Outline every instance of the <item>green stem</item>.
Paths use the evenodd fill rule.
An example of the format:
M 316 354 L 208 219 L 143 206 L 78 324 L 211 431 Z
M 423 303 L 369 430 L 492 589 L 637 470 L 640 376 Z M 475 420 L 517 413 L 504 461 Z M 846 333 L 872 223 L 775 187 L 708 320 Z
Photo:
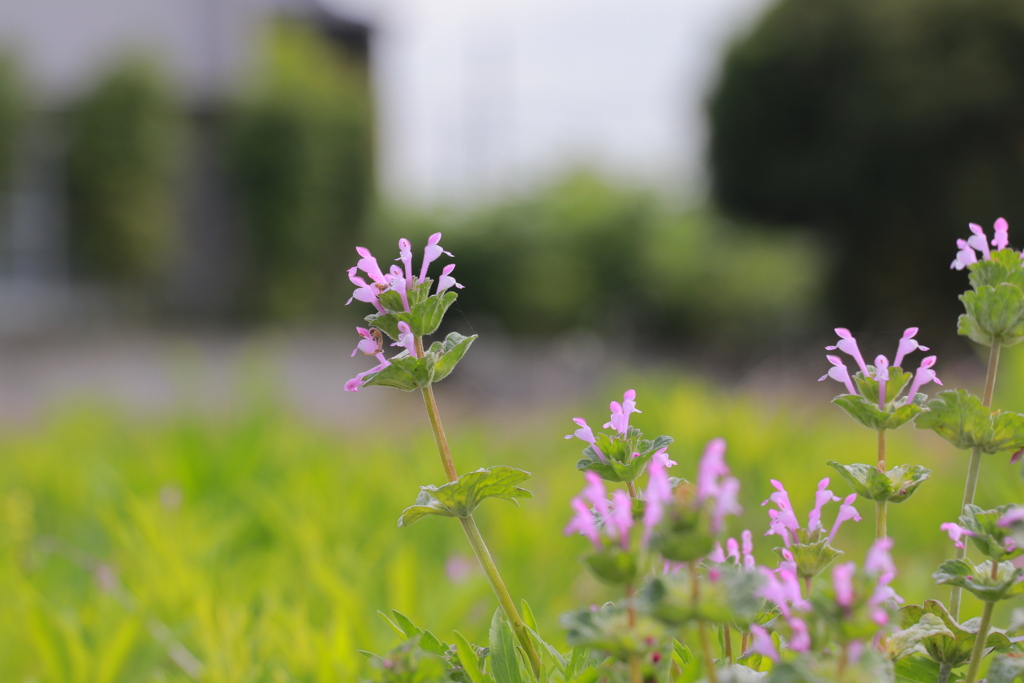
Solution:
M 459 518 L 470 544 L 479 563 L 483 569 L 504 613 L 529 660 L 535 676 L 539 676 L 541 668 L 541 661 L 524 623 L 516 608 L 473 518 Z M 452 482 L 457 481 L 458 476 L 440 417 L 431 385 L 421 389 L 439 455 L 448 481 Z M 415 343 L 418 358 L 424 354 L 421 338 L 416 337 Z
M 961 509 L 961 514 L 966 506 L 974 503 L 980 469 L 982 453 L 980 447 L 974 447 L 971 456 Z M 998 342 L 994 341 L 991 347 L 982 402 L 984 407 L 990 408 L 992 402 L 1001 346 Z M 962 591 L 961 587 L 954 587 L 951 592 L 950 605 L 950 614 L 955 621 L 959 620 Z M 963 548 L 956 548 L 955 559 L 963 559 L 966 555 L 966 543 Z
M 881 539 L 887 537 L 887 500 L 876 501 L 876 539 Z M 884 476 L 886 472 L 886 452 L 885 429 L 878 430 L 877 446 L 878 450 L 877 463 L 877 470 Z
M 636 500 L 637 496 L 636 489 L 634 483 L 630 481 L 631 482 L 626 482 L 627 489 L 631 499 Z
M 723 627 L 724 628 L 723 641 L 723 657 L 728 661 L 730 665 L 734 663 L 734 657 L 732 643 L 732 630 L 729 624 L 725 624 Z
M 643 683 L 641 661 L 638 655 L 634 654 L 629 656 L 630 679 L 630 683 Z M 628 624 L 631 630 L 635 629 L 636 623 L 636 611 L 633 604 L 634 588 L 633 584 L 627 584 L 626 589 Z
M 941 664 L 938 676 L 937 683 L 948 683 L 952 670 L 952 664 L 946 663 Z
M 981 621 L 972 653 L 971 659 L 967 673 L 965 683 L 973 683 L 976 681 L 985 648 L 985 644 L 991 623 L 992 615 L 994 608 L 994 602 L 986 602 L 984 606 Z
M 514 603 L 503 581 L 473 518 L 471 516 L 464 518 L 459 518 L 468 539 L 478 560 L 483 568 L 490 584 L 521 646 L 525 652 L 536 677 L 540 675 L 541 662 L 524 622 L 518 613 Z
M 708 673 L 708 679 L 710 683 L 718 683 L 717 673 L 715 667 L 705 623 L 702 619 L 698 619 L 698 633 L 704 660 Z M 692 600 L 693 610 L 696 614 L 698 610 L 700 592 L 699 583 L 699 578 L 696 569 L 696 563 L 692 561 L 688 563 L 691 578 Z

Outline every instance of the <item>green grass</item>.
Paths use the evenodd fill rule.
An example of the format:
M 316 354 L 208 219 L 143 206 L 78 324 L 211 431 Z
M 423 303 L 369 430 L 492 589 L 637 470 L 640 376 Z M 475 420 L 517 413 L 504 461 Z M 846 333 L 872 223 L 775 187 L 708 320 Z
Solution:
M 185 416 L 144 425 L 113 414 L 79 409 L 26 434 L 8 436 L 0 447 L 0 680 L 18 682 L 190 681 L 186 669 L 202 662 L 201 680 L 215 682 L 351 681 L 365 669 L 357 649 L 388 650 L 397 640 L 374 612 L 395 607 L 445 639 L 455 627 L 472 640 L 483 643 L 494 603 L 483 575 L 475 571 L 455 583 L 445 574 L 445 561 L 470 557 L 467 543 L 452 520 L 428 518 L 407 529 L 396 528 L 398 514 L 415 499 L 418 485 L 443 481 L 424 416 L 421 426 L 342 433 L 311 426 L 276 409 L 252 408 L 243 418 L 211 420 Z M 801 518 L 809 509 L 816 480 L 832 475 L 836 493 L 848 492 L 824 461 L 872 462 L 875 437 L 832 406 L 735 394 L 695 381 L 632 378 L 644 413 L 633 420 L 649 435 L 674 435 L 675 474 L 690 478 L 704 442 L 719 434 L 729 441 L 728 461 L 744 484 L 745 513 L 730 529 L 753 529 L 761 563 L 773 564 L 772 538 L 762 538 L 768 518 L 759 504 L 769 493 L 769 477 L 784 481 Z M 500 501 L 486 501 L 476 515 L 513 595 L 528 599 L 546 636 L 559 643 L 558 615 L 568 609 L 617 597 L 587 576 L 576 560 L 587 542 L 560 534 L 569 517 L 568 499 L 582 488 L 575 466 L 581 443 L 562 440 L 576 414 L 599 425 L 621 384 L 588 402 L 498 425 L 472 421 L 447 425 L 460 472 L 491 464 L 511 465 L 534 472 L 527 486 L 536 494 L 519 509 Z M 927 577 L 953 549 L 937 526 L 956 517 L 968 457 L 911 425 L 890 436 L 890 462 L 931 466 L 934 476 L 908 502 L 890 509 L 889 524 L 902 574 L 895 586 L 909 600 L 947 596 Z M 984 461 L 979 501 L 982 505 L 1024 500 L 1020 473 L 1001 454 Z M 1024 359 L 1008 353 L 998 406 L 1024 409 Z M 864 522 L 844 526 L 836 544 L 859 561 L 873 534 L 873 508 L 860 502 Z M 980 611 L 967 599 L 965 617 Z M 445 385 L 439 386 L 441 410 L 445 412 Z

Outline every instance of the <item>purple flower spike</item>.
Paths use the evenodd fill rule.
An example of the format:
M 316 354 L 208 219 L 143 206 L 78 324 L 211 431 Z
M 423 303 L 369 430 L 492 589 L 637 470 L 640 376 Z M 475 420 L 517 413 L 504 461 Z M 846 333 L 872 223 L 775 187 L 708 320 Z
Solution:
M 730 475 L 730 472 L 724 461 L 726 445 L 725 439 L 717 438 L 709 442 L 706 446 L 698 467 L 697 484 L 697 497 L 700 502 L 710 497 L 717 497 L 720 490 L 719 478 Z
M 988 243 L 987 237 L 983 229 L 979 225 L 971 223 L 969 227 L 973 235 L 966 240 L 968 245 L 982 254 L 984 260 L 991 260 L 991 254 Z
M 465 288 L 462 284 L 457 282 L 450 274 L 455 269 L 455 264 L 448 264 L 443 269 L 436 289 L 436 293 L 439 294 L 453 286 L 459 289 Z
M 576 510 L 576 514 L 562 532 L 567 535 L 576 532 L 588 538 L 592 543 L 596 549 L 600 549 L 600 537 L 593 514 L 590 509 L 582 499 L 578 497 L 574 497 L 571 502 L 572 507 Z
M 958 239 L 957 242 L 958 250 L 955 258 L 951 265 L 951 269 L 962 270 L 972 264 L 977 262 L 977 256 L 975 252 L 971 247 L 966 240 Z
M 722 483 L 717 498 L 710 527 L 713 534 L 721 531 L 726 515 L 742 515 L 743 509 L 738 502 L 738 496 L 740 488 L 740 481 L 733 477 L 726 477 Z
M 839 350 L 854 358 L 865 377 L 869 376 L 867 368 L 859 349 L 856 341 L 848 329 L 842 328 L 835 328 L 835 332 L 840 338 L 838 342 L 832 346 L 825 346 L 826 350 Z
M 921 364 L 917 370 L 909 391 L 907 395 L 908 402 L 912 402 L 919 390 L 921 386 L 929 382 L 933 382 L 941 386 L 942 383 L 936 375 L 935 371 L 931 369 L 935 364 L 937 356 L 929 356 L 922 360 Z
M 407 283 L 412 284 L 412 259 L 411 244 L 409 240 L 405 238 L 401 238 L 398 243 L 400 251 L 400 255 L 398 259 L 404 265 L 405 279 Z
M 847 367 L 838 356 L 831 355 L 827 355 L 826 359 L 834 366 L 817 381 L 822 381 L 829 377 L 845 384 L 848 393 L 853 395 L 857 393 L 851 380 Z
M 812 532 L 818 529 L 823 529 L 821 522 L 821 511 L 824 505 L 829 502 L 838 502 L 842 500 L 827 488 L 831 480 L 827 477 L 819 482 L 817 491 L 815 495 L 815 506 L 809 515 L 808 522 L 808 531 Z
M 424 250 L 424 254 L 419 279 L 422 282 L 426 277 L 429 265 L 443 254 L 454 256 L 448 252 L 438 245 L 443 234 L 439 232 L 430 236 L 428 243 Z
M 880 410 L 884 410 L 887 400 L 886 384 L 889 378 L 889 364 L 887 358 L 883 355 L 878 355 L 875 360 L 875 378 L 878 383 L 878 406 Z
M 563 438 L 569 439 L 574 438 L 578 438 L 590 445 L 598 455 L 602 462 L 607 460 L 597 445 L 592 429 L 587 424 L 583 417 L 577 417 L 572 420 L 580 427 L 572 434 L 567 435 Z
M 995 236 L 991 243 L 997 250 L 1001 250 L 1007 248 L 1009 244 L 1008 237 L 1008 223 L 1004 218 L 1000 217 L 995 221 L 994 228 Z
M 944 523 L 940 525 L 940 530 L 947 532 L 950 539 L 956 548 L 965 548 L 961 538 L 965 536 L 974 536 L 975 534 L 969 530 L 954 523 Z
M 833 540 L 842 522 L 848 520 L 861 521 L 861 517 L 855 507 L 853 507 L 853 503 L 858 495 L 854 493 L 849 495 L 842 503 L 835 522 L 830 532 L 828 539 L 830 544 Z
M 852 579 L 856 569 L 855 563 L 850 562 L 834 566 L 832 573 L 833 585 L 836 597 L 836 601 L 842 608 L 848 608 L 852 606 L 854 595 L 854 591 Z
M 918 333 L 918 328 L 913 327 L 906 330 L 899 342 L 897 353 L 893 362 L 893 366 L 902 368 L 902 361 L 907 354 L 917 350 L 926 351 L 930 349 L 921 345 L 913 337 Z

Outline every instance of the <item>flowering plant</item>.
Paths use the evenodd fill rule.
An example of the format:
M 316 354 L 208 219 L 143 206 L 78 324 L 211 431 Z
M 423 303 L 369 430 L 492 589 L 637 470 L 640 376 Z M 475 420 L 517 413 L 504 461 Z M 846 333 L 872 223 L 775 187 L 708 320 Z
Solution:
M 970 238 L 958 241 L 953 268 L 968 271 L 972 289 L 960 297 L 965 306 L 958 332 L 990 348 L 985 390 L 980 398 L 961 388 L 925 394 L 942 383 L 936 373 L 937 356 L 924 356 L 912 373 L 902 368 L 910 354 L 929 350 L 917 340 L 918 328 L 906 328 L 891 359 L 880 354 L 868 365 L 852 332 L 837 327 L 838 341 L 826 348 L 852 359 L 852 370 L 839 354 L 825 355 L 830 367 L 821 380 L 832 378 L 845 390 L 832 401 L 862 426 L 876 432 L 877 456 L 871 464 L 828 462 L 853 492 L 837 496 L 828 477 L 820 479 L 805 523 L 797 515 L 784 484 L 772 478 L 763 535 L 777 539 L 776 560 L 764 563 L 755 556 L 751 529 L 729 538 L 729 518 L 742 512 L 739 482 L 726 463 L 726 440 L 711 439 L 691 471 L 692 481 L 668 475 L 678 464 L 669 453 L 672 437 L 646 439 L 632 416 L 641 414 L 632 388 L 610 404 L 610 418 L 598 432 L 579 416 L 569 438 L 585 442 L 577 467 L 583 474 L 583 491 L 568 503 L 572 512 L 563 532 L 587 539 L 582 565 L 617 596 L 605 605 L 584 606 L 561 617 L 571 649 L 565 653 L 543 639 L 527 604 L 513 602 L 472 516 L 487 497 L 516 502 L 532 495 L 520 486 L 530 475 L 514 467 L 494 466 L 458 475 L 431 386 L 449 374 L 476 339 L 453 333 L 425 348 L 423 338 L 435 333 L 461 287 L 446 264 L 436 284 L 427 276 L 430 264 L 445 254 L 438 233 L 429 238 L 418 275 L 413 275 L 411 242 L 399 240 L 399 263 L 385 273 L 365 248 L 349 276 L 356 289 L 351 298 L 374 306 L 354 352 L 374 357 L 377 363 L 345 384 L 348 390 L 383 385 L 422 393 L 447 482 L 422 486 L 417 499 L 401 514 L 399 526 L 408 526 L 428 516 L 458 518 L 498 602 L 486 648 L 474 645 L 458 632 L 446 643 L 395 611 L 391 624 L 405 642 L 386 656 L 371 655 L 384 681 L 484 683 L 575 682 L 684 683 L 764 680 L 768 683 L 947 681 L 954 675 L 975 683 L 989 657 L 988 681 L 1010 683 L 1024 673 L 1024 650 L 1006 631 L 992 626 L 994 603 L 1024 594 L 1024 570 L 1013 562 L 1024 554 L 1024 506 L 981 509 L 974 502 L 982 454 L 1005 451 L 1024 453 L 1024 415 L 990 409 L 1001 347 L 1024 340 L 1024 256 L 1009 248 L 1008 225 L 1000 218 L 992 241 L 973 223 Z M 932 574 L 936 584 L 953 587 L 948 606 L 937 600 L 907 606 L 893 588 L 900 552 L 887 533 L 888 503 L 905 503 L 932 474 L 927 466 L 903 464 L 888 467 L 885 434 L 912 422 L 971 452 L 962 504 L 934 534 L 948 533 L 955 553 Z M 875 503 L 875 541 L 864 558 L 846 559 L 841 547 L 843 523 L 861 521 L 857 498 Z M 965 590 L 984 603 L 982 617 L 960 623 L 960 602 Z M 985 560 L 967 559 L 967 538 Z M 402 350 L 388 358 L 383 349 L 387 339 Z

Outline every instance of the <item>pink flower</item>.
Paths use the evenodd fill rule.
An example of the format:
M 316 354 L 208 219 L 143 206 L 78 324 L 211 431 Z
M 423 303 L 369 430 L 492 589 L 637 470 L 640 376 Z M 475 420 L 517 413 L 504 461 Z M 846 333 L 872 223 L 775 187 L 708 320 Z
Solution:
M 358 267 L 352 267 L 347 272 L 350 280 L 357 288 L 346 303 L 346 305 L 350 304 L 353 299 L 372 304 L 380 313 L 384 313 L 384 310 L 377 299 L 381 290 L 380 286 L 372 285 L 367 284 L 363 278 L 356 275 Z
M 564 530 L 563 533 L 567 535 L 576 532 L 588 538 L 592 543 L 596 549 L 600 549 L 600 535 L 598 531 L 594 516 L 590 509 L 582 499 L 578 497 L 574 497 L 570 503 L 576 513 Z
M 773 479 L 771 483 L 777 490 L 770 495 L 769 499 L 762 502 L 762 507 L 772 501 L 779 510 L 769 510 L 769 516 L 771 520 L 768 532 L 764 535 L 781 535 L 786 546 L 790 545 L 790 533 L 798 530 L 800 526 L 789 500 L 787 492 L 781 482 Z
M 645 497 L 645 505 L 643 523 L 645 528 L 644 537 L 644 545 L 646 545 L 654 528 L 663 518 L 665 505 L 672 501 L 672 489 L 663 462 L 655 458 L 651 463 L 648 469 L 649 475 L 649 481 Z
M 752 554 L 753 552 L 753 544 L 751 530 L 744 530 L 741 534 L 741 552 L 743 561 L 743 565 L 746 570 L 750 571 L 754 570 L 756 563 Z
M 855 359 L 861 371 L 865 377 L 870 376 L 867 367 L 860 352 L 856 341 L 848 329 L 842 328 L 835 328 L 835 332 L 840 338 L 838 342 L 832 346 L 825 346 L 826 350 L 839 350 L 849 355 Z
M 940 530 L 946 531 L 951 541 L 953 541 L 956 548 L 965 548 L 961 538 L 965 536 L 976 536 L 973 532 L 954 523 L 944 523 L 940 525 Z
M 915 374 L 915 376 L 907 395 L 908 402 L 912 402 L 921 387 L 929 382 L 933 382 L 941 386 L 943 383 L 937 377 L 935 371 L 931 369 L 936 362 L 937 357 L 933 355 L 923 359 Z
M 778 651 L 772 639 L 766 630 L 762 627 L 753 623 L 750 627 L 750 632 L 753 636 L 753 641 L 748 652 L 759 654 L 772 660 L 778 662 L 780 658 Z
M 852 504 L 857 496 L 855 493 L 849 495 L 842 503 L 838 514 L 836 520 L 828 537 L 829 543 L 833 540 L 842 522 L 848 520 L 861 521 L 861 517 L 856 509 Z
M 708 560 L 715 563 L 720 564 L 724 563 L 727 559 L 720 543 L 716 541 L 712 550 L 707 556 Z
M 410 308 L 408 296 L 408 289 L 409 283 L 403 275 L 401 269 L 397 266 L 392 266 L 390 273 L 386 276 L 392 289 L 400 294 L 404 310 L 409 313 Z
M 856 565 L 852 562 L 836 565 L 832 572 L 833 585 L 836 597 L 836 601 L 842 608 L 849 608 L 853 605 L 854 591 L 852 582 L 852 578 L 856 570 Z
M 1024 506 L 1014 506 L 1003 515 L 998 522 L 998 526 L 1007 527 L 1024 520 Z
M 995 236 L 991 243 L 997 250 L 1001 250 L 1007 248 L 1009 243 L 1008 238 L 1008 223 L 1004 218 L 1000 217 L 995 221 L 994 228 Z
M 951 269 L 962 270 L 972 264 L 977 262 L 977 255 L 967 242 L 962 239 L 957 239 L 958 250 L 955 258 L 951 265 Z
M 789 619 L 789 624 L 792 632 L 792 636 L 789 642 L 789 648 L 797 652 L 807 652 L 811 646 L 811 642 L 807 627 L 804 621 L 798 618 Z
M 597 445 L 592 429 L 587 424 L 583 417 L 577 417 L 572 420 L 580 427 L 572 434 L 567 435 L 563 438 L 569 439 L 574 438 L 578 438 L 587 443 L 591 446 L 602 462 L 607 460 Z
M 377 262 L 369 250 L 363 247 L 356 247 L 357 252 L 361 258 L 359 260 L 356 267 L 366 273 L 374 282 L 383 287 L 388 287 L 388 283 Z
M 453 286 L 459 289 L 465 288 L 464 286 L 456 281 L 454 277 L 450 276 L 455 267 L 455 264 L 448 264 L 443 268 L 441 276 L 439 278 L 436 293 L 439 294 Z
M 670 458 L 670 457 L 667 453 L 667 446 L 657 450 L 652 457 L 653 462 L 661 462 L 664 467 L 667 468 L 677 465 L 678 463 Z
M 635 401 L 636 393 L 633 389 L 625 391 L 622 404 L 615 401 L 610 402 L 611 417 L 609 421 L 602 426 L 605 428 L 614 428 L 620 435 L 627 436 L 629 425 L 629 415 L 634 412 L 638 413 L 643 412 L 636 409 L 636 403 Z
M 709 499 L 714 499 L 714 509 L 712 515 L 711 529 L 715 534 L 721 529 L 725 516 L 729 514 L 742 514 L 742 509 L 737 500 L 740 485 L 738 480 L 730 476 L 730 471 L 723 460 L 726 447 L 724 439 L 716 438 L 708 443 L 698 467 L 696 496 L 699 503 Z
M 442 234 L 439 232 L 431 235 L 425 248 L 419 279 L 420 283 L 425 279 L 429 265 L 443 254 L 454 256 L 449 252 L 445 251 L 439 244 Z
M 875 378 L 878 383 L 878 406 L 880 410 L 884 410 L 887 403 L 887 399 L 886 384 L 889 378 L 889 367 L 887 358 L 883 355 L 878 355 L 875 360 Z
M 890 554 L 894 542 L 891 538 L 886 537 L 878 539 L 873 543 L 868 552 L 865 560 L 864 567 L 865 571 L 872 573 L 876 573 L 882 576 L 888 576 L 889 580 L 896 575 L 896 568 Z
M 381 371 L 390 365 L 390 361 L 384 359 L 383 354 L 378 354 L 377 357 L 381 362 L 375 367 L 363 372 L 358 373 L 355 377 L 347 381 L 344 386 L 344 391 L 355 392 L 362 387 L 367 376 Z
M 991 254 L 985 232 L 979 225 L 970 223 L 969 228 L 973 234 L 967 240 L 968 245 L 982 254 L 984 260 L 991 260 Z
M 397 325 L 399 332 L 399 337 L 397 342 L 392 343 L 392 346 L 398 346 L 406 349 L 410 356 L 417 357 L 417 352 L 415 344 L 415 338 L 408 323 L 404 321 L 399 321 Z
M 817 381 L 824 381 L 828 377 L 844 383 L 848 394 L 857 394 L 847 368 L 838 356 L 831 355 L 827 355 L 826 358 L 833 366 L 830 370 Z
M 898 350 L 893 363 L 894 367 L 902 367 L 902 361 L 907 354 L 917 350 L 926 351 L 930 349 L 921 345 L 913 338 L 918 332 L 918 327 L 912 327 L 906 329 L 898 344 Z
M 351 354 L 350 357 L 354 357 L 357 353 L 361 352 L 365 355 L 375 356 L 382 352 L 383 344 L 383 339 L 380 332 L 375 329 L 369 329 L 357 327 L 357 332 L 362 339 L 361 340 Z
M 808 531 L 814 531 L 818 529 L 824 529 L 820 522 L 821 516 L 821 511 L 824 505 L 829 502 L 839 502 L 841 499 L 833 494 L 833 492 L 827 489 L 831 479 L 827 477 L 819 482 L 817 491 L 815 495 L 815 506 L 809 515 L 808 522 Z
M 606 528 L 614 532 L 614 537 L 618 539 L 623 549 L 627 549 L 629 538 L 629 530 L 633 527 L 632 501 L 628 493 L 621 489 L 617 489 L 612 496 L 612 513 L 606 520 Z
M 407 283 L 412 284 L 412 259 L 411 244 L 409 240 L 405 238 L 401 238 L 398 243 L 400 251 L 400 256 L 397 260 L 401 261 L 404 266 L 404 277 Z

